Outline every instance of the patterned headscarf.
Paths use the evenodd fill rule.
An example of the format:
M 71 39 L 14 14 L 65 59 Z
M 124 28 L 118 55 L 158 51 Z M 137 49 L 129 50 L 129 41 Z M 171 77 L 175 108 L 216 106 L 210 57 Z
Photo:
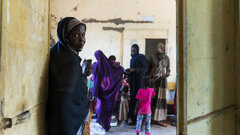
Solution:
M 73 19 L 69 21 L 66 28 L 66 35 L 68 35 L 71 30 L 75 27 L 82 24 L 78 19 Z

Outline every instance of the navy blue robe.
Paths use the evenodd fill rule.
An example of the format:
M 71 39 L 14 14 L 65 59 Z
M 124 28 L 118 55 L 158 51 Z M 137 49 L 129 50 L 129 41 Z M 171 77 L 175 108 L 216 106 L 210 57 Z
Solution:
M 141 54 L 137 54 L 137 56 L 134 56 L 131 60 L 130 68 L 135 68 L 136 70 L 136 72 L 130 73 L 128 76 L 128 80 L 130 84 L 130 101 L 128 117 L 132 119 L 136 119 L 136 117 L 134 113 L 134 111 L 136 104 L 136 97 L 138 90 L 142 87 L 142 83 L 143 79 L 146 74 L 148 70 L 148 62 L 147 58 L 143 55 Z

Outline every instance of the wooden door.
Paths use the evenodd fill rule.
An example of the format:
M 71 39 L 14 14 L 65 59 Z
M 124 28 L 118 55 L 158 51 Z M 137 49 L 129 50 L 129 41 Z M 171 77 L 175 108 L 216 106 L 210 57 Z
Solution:
M 1 111 L 1 134 L 6 135 L 40 135 L 45 134 L 45 125 L 44 121 L 45 113 L 45 105 L 47 97 L 47 74 L 48 70 L 49 48 L 49 0 L 1 0 L 1 23 L 0 27 L 1 41 L 0 46 L 1 50 L 0 55 L 0 89 Z

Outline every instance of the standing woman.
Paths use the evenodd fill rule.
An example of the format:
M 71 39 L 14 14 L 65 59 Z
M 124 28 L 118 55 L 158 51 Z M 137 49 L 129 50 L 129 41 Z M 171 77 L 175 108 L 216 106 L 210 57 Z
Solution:
M 130 61 L 130 69 L 125 70 L 127 71 L 129 75 L 130 91 L 130 103 L 128 117 L 129 118 L 128 121 L 129 124 L 134 124 L 134 123 L 136 120 L 136 116 L 134 113 L 135 108 L 136 104 L 136 96 L 138 92 L 139 89 L 141 88 L 143 79 L 146 74 L 148 70 L 148 61 L 144 55 L 143 54 L 139 54 L 139 47 L 137 44 L 133 44 L 131 48 L 131 55 L 132 57 Z
M 49 90 L 48 94 L 49 96 L 48 100 L 47 109 L 48 135 L 80 135 L 84 133 L 86 119 L 89 112 L 90 102 L 87 96 L 88 92 L 86 85 L 84 81 L 84 77 L 82 73 L 82 68 L 80 65 L 81 59 L 78 54 L 82 49 L 85 43 L 85 39 L 86 25 L 81 22 L 75 18 L 71 17 L 66 17 L 61 20 L 58 24 L 57 33 L 59 41 L 51 48 L 50 53 L 49 78 Z
M 157 52 L 152 56 L 151 56 L 149 62 L 150 60 L 149 70 L 150 68 L 150 75 L 149 75 L 153 81 L 154 88 L 156 95 L 154 99 L 152 104 L 152 108 L 154 113 L 153 118 L 154 122 L 162 126 L 166 127 L 167 125 L 162 122 L 162 121 L 167 119 L 167 108 L 166 97 L 167 79 L 168 75 L 169 77 L 170 71 L 170 63 L 169 58 L 165 53 L 165 46 L 163 43 L 159 43 L 157 48 Z
M 95 52 L 95 56 L 97 60 L 98 61 L 93 64 L 93 73 L 92 75 L 94 86 L 92 90 L 93 94 L 93 97 L 97 98 L 97 108 L 96 106 L 97 122 L 107 131 L 109 131 L 111 127 L 110 125 L 111 119 L 115 105 L 116 105 L 117 98 L 122 84 L 123 74 L 123 68 L 119 65 L 117 64 L 113 61 L 106 58 L 102 51 L 99 50 Z

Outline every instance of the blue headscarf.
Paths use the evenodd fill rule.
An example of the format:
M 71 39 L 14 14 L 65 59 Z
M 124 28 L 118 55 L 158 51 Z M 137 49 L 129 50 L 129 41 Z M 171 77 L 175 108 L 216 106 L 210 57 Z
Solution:
M 137 49 L 137 53 L 134 55 L 131 54 L 132 58 L 130 62 L 130 68 L 134 68 L 134 63 L 135 65 L 136 60 L 142 56 L 144 55 L 140 54 L 139 53 L 139 46 L 137 44 L 133 44 L 131 48 L 136 48 Z
M 66 38 L 66 27 L 68 26 L 68 22 L 73 19 L 76 19 L 73 17 L 67 17 L 63 18 L 58 24 L 57 29 L 57 34 L 59 41 L 58 39 L 58 43 L 59 43 L 66 48 L 67 48 L 67 42 L 65 36 Z

